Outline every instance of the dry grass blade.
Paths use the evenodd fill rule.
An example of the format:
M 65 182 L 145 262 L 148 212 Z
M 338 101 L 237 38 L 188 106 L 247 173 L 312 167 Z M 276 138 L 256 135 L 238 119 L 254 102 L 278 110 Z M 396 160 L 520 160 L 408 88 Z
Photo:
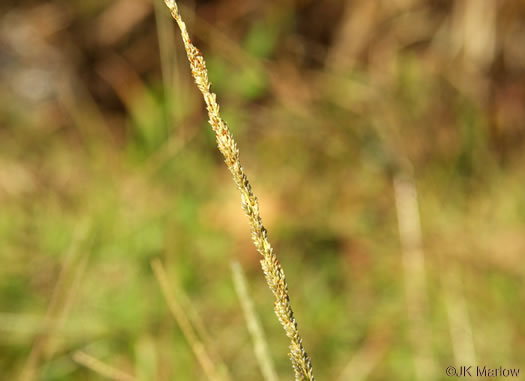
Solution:
M 254 346 L 254 352 L 265 381 L 276 381 L 278 380 L 274 366 L 270 356 L 268 348 L 261 325 L 257 317 L 253 303 L 248 292 L 245 276 L 241 266 L 237 261 L 231 264 L 235 289 L 240 301 L 250 334 L 251 334 Z
M 101 361 L 82 351 L 76 351 L 73 355 L 73 360 L 79 364 L 108 379 L 116 381 L 135 381 L 135 378 L 128 374 L 118 369 L 112 367 Z
M 80 252 L 79 248 L 86 236 L 88 231 L 88 225 L 81 225 L 75 233 L 70 247 L 66 255 L 49 303 L 45 318 L 42 322 L 42 330 L 35 339 L 30 353 L 22 370 L 19 379 L 21 381 L 31 381 L 39 378 L 40 367 L 47 361 L 51 359 L 56 349 L 57 332 L 60 331 L 66 320 L 71 306 L 74 301 L 81 280 L 87 265 L 88 255 Z
M 154 260 L 151 264 L 152 268 L 161 288 L 162 292 L 170 310 L 182 331 L 204 372 L 209 380 L 216 381 L 221 381 L 222 379 L 218 374 L 217 370 L 204 346 L 197 336 L 193 328 L 189 319 L 181 306 L 177 302 L 172 293 L 165 270 L 159 260 Z
M 193 75 L 197 86 L 202 94 L 207 107 L 209 122 L 216 135 L 216 140 L 219 150 L 224 157 L 226 163 L 241 194 L 243 209 L 248 217 L 252 235 L 252 239 L 258 251 L 262 256 L 261 264 L 269 287 L 274 294 L 274 307 L 276 314 L 290 341 L 290 357 L 295 373 L 296 380 L 314 380 L 311 361 L 304 348 L 302 342 L 291 306 L 284 272 L 268 240 L 267 232 L 262 223 L 257 199 L 253 193 L 249 182 L 239 160 L 239 150 L 226 124 L 220 116 L 216 96 L 210 89 L 210 84 L 204 59 L 201 53 L 191 42 L 185 24 L 182 20 L 176 2 L 172 0 L 164 0 L 179 27 Z
M 428 304 L 426 294 L 426 279 L 419 207 L 416 188 L 413 177 L 407 172 L 402 175 L 398 174 L 394 179 L 394 189 L 395 201 L 398 218 L 398 227 L 402 250 L 404 270 L 405 285 L 408 313 L 410 321 L 409 332 L 415 352 L 414 356 L 416 380 L 421 381 L 430 381 L 435 379 L 436 367 L 430 343 L 431 332 L 425 319 L 426 310 Z
M 381 362 L 387 351 L 390 340 L 390 331 L 379 330 L 371 335 L 357 352 L 353 354 L 350 360 L 337 380 L 342 381 L 352 380 L 353 381 L 363 381 L 367 380 L 374 369 Z
M 211 359 L 216 366 L 219 373 L 223 377 L 225 381 L 231 381 L 231 376 L 228 369 L 217 350 L 212 338 L 206 326 L 194 305 L 185 291 L 178 283 L 177 280 L 171 277 L 172 281 L 170 283 L 171 289 L 173 293 L 173 297 L 177 300 L 180 307 L 185 313 L 191 325 L 194 329 L 197 335 L 202 341 L 204 345 L 207 349 Z
M 446 304 L 448 321 L 450 334 L 455 361 L 458 366 L 465 364 L 478 364 L 477 359 L 474 342 L 474 335 L 468 311 L 468 302 L 463 292 L 460 274 L 457 265 L 451 265 L 447 263 L 447 270 L 442 272 L 441 277 L 442 281 L 443 295 Z

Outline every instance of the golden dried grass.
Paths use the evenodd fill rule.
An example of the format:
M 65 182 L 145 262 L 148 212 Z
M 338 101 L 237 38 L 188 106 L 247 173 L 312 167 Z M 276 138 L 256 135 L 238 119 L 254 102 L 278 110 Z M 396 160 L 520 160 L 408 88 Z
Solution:
M 251 236 L 257 250 L 262 256 L 261 264 L 268 285 L 274 296 L 274 310 L 290 341 L 290 357 L 295 374 L 295 380 L 314 380 L 311 361 L 304 348 L 288 295 L 288 287 L 283 269 L 268 240 L 268 234 L 261 221 L 258 202 L 240 162 L 238 148 L 226 124 L 220 115 L 216 96 L 211 90 L 205 61 L 201 53 L 192 43 L 188 34 L 185 24 L 181 18 L 177 4 L 174 0 L 164 0 L 179 27 L 195 83 L 202 94 L 207 108 L 210 124 L 216 135 L 216 141 L 219 150 L 224 157 L 226 163 L 241 194 L 242 206 L 248 218 L 251 231 Z

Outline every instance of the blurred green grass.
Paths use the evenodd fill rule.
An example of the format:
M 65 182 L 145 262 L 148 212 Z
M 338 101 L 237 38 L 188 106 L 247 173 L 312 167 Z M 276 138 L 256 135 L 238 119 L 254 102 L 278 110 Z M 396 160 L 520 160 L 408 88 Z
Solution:
M 478 365 L 524 367 L 525 344 L 523 265 L 525 210 L 523 144 L 523 62 L 502 65 L 500 61 L 513 56 L 502 36 L 497 42 L 502 48 L 488 69 L 477 61 L 466 63 L 438 49 L 449 40 L 438 33 L 439 20 L 461 13 L 449 1 L 437 6 L 422 3 L 397 9 L 379 8 L 360 53 L 353 54 L 351 64 L 334 67 L 327 57 L 337 57 L 337 40 L 346 16 L 341 2 L 328 5 L 253 5 L 253 9 L 235 10 L 226 2 L 199 3 L 189 27 L 208 62 L 211 77 L 226 119 L 241 149 L 242 159 L 261 204 L 262 215 L 287 276 L 296 316 L 318 379 L 337 379 L 354 357 L 371 347 L 376 356 L 367 380 L 415 380 L 402 258 L 392 179 L 408 161 L 413 170 L 421 214 L 427 279 L 425 321 L 432 335 L 420 338 L 430 344 L 437 367 L 435 380 L 446 380 L 445 367 L 455 363 L 454 341 L 462 338 L 450 336 L 449 295 L 465 302 Z M 103 378 L 72 361 L 73 352 L 80 349 L 142 380 L 205 379 L 187 343 L 168 311 L 150 267 L 150 260 L 161 257 L 173 283 L 183 289 L 210 333 L 209 351 L 220 354 L 234 379 L 261 379 L 231 277 L 230 262 L 237 258 L 249 275 L 249 284 L 280 378 L 291 379 L 286 340 L 275 316 L 235 189 L 216 149 L 199 96 L 191 81 L 177 36 L 175 46 L 159 46 L 152 7 L 111 44 L 98 34 L 105 20 L 133 19 L 133 12 L 114 15 L 109 11 L 123 2 L 45 3 L 2 4 L 0 64 L 0 240 L 2 244 L 0 276 L 0 366 L 3 380 L 17 380 L 38 343 L 46 342 L 36 366 L 38 380 L 98 380 Z M 510 25 L 522 25 L 524 18 L 521 6 L 502 5 L 497 17 Z M 394 31 L 424 17 L 431 20 L 415 42 Z M 162 78 L 159 48 L 175 63 L 173 79 Z M 19 78 L 38 74 L 49 82 L 41 93 Z M 45 321 L 46 313 L 64 317 L 57 325 Z M 29 31 L 26 38 L 12 39 L 19 29 Z M 329 20 L 330 14 L 339 14 L 339 24 Z M 55 310 L 48 307 L 58 291 Z M 43 13 L 50 24 L 36 22 Z M 449 294 L 446 286 L 456 277 Z

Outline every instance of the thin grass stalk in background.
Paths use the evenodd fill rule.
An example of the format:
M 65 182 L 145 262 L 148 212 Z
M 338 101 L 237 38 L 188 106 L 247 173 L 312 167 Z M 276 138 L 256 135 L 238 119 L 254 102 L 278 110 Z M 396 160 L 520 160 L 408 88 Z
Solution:
M 171 312 L 194 353 L 208 380 L 215 381 L 224 381 L 219 375 L 216 367 L 202 342 L 199 339 L 190 321 L 183 308 L 178 303 L 174 297 L 164 268 L 159 260 L 153 260 L 151 265 L 167 304 Z
M 217 371 L 224 379 L 224 381 L 231 381 L 231 376 L 229 370 L 216 349 L 211 336 L 205 324 L 183 288 L 179 286 L 177 281 L 172 279 L 170 283 L 170 290 L 171 296 L 178 306 L 177 308 L 183 311 L 190 325 L 194 330 L 196 336 L 200 338 L 208 353 L 210 358 L 217 367 Z
M 430 381 L 435 379 L 436 372 L 436 366 L 431 347 L 430 330 L 425 319 L 427 306 L 426 287 L 427 286 L 422 243 L 422 235 L 417 192 L 414 180 L 409 171 L 405 171 L 395 176 L 393 181 L 395 202 L 398 220 L 398 228 L 402 249 L 405 285 L 409 322 L 409 334 L 414 349 L 415 375 L 417 381 Z
M 73 360 L 77 363 L 87 368 L 105 378 L 116 381 L 135 381 L 134 377 L 101 361 L 82 351 L 76 351 L 73 355 Z
M 169 101 L 173 100 L 176 95 L 175 90 L 176 77 L 178 77 L 176 51 L 174 47 L 175 36 L 173 32 L 173 24 L 170 18 L 166 13 L 162 3 L 153 0 L 159 45 L 161 68 L 165 99 Z M 165 119 L 165 128 L 169 134 L 171 126 L 177 125 L 173 109 L 169 107 L 164 107 Z
M 265 381 L 276 381 L 278 380 L 273 362 L 269 353 L 268 347 L 262 327 L 257 317 L 252 299 L 248 292 L 245 276 L 239 262 L 236 261 L 231 264 L 233 278 L 235 289 L 240 301 L 250 335 L 251 335 L 254 347 L 254 352 L 261 372 Z
M 443 292 L 443 297 L 445 301 L 447 309 L 447 315 L 454 357 L 457 366 L 468 364 L 477 364 L 477 359 L 474 342 L 474 336 L 468 310 L 468 303 L 463 292 L 460 273 L 457 265 L 451 264 L 447 264 L 448 270 L 441 272 L 441 277 Z
M 355 381 L 366 381 L 374 370 L 384 357 L 390 344 L 390 331 L 385 333 L 383 329 L 372 333 L 363 344 L 352 356 L 350 360 L 337 379 L 339 381 L 346 381 L 350 380 Z
M 35 339 L 30 353 L 20 374 L 19 381 L 32 381 L 40 378 L 43 371 L 48 362 L 54 355 L 56 348 L 57 333 L 66 321 L 72 304 L 75 300 L 81 280 L 88 263 L 88 254 L 80 251 L 80 245 L 84 242 L 90 227 L 86 224 L 82 224 L 77 229 L 74 234 L 69 250 L 66 254 L 51 297 L 41 331 Z
M 262 256 L 261 264 L 269 287 L 274 295 L 274 310 L 290 341 L 290 357 L 295 374 L 296 380 L 314 380 L 311 361 L 303 346 L 302 341 L 291 306 L 284 272 L 268 240 L 267 232 L 262 223 L 257 199 L 253 193 L 249 182 L 239 160 L 239 151 L 227 126 L 220 116 L 216 96 L 210 89 L 210 84 L 204 58 L 198 49 L 192 44 L 185 25 L 180 16 L 177 4 L 174 0 L 164 0 L 179 27 L 193 75 L 198 88 L 202 94 L 207 107 L 209 122 L 216 135 L 216 139 L 219 150 L 225 158 L 225 162 L 241 194 L 243 208 L 248 217 L 252 235 L 252 239 L 258 251 Z

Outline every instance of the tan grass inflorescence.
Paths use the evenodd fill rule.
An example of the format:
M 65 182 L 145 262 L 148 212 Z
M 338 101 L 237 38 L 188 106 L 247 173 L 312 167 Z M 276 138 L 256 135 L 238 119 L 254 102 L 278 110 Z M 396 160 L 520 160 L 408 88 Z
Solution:
M 267 283 L 275 298 L 274 305 L 275 312 L 287 335 L 290 340 L 290 357 L 295 373 L 295 380 L 314 380 L 312 369 L 311 360 L 304 349 L 291 306 L 284 272 L 268 240 L 267 232 L 262 223 L 259 211 L 259 205 L 239 160 L 239 150 L 226 124 L 220 116 L 216 96 L 210 89 L 210 84 L 204 59 L 201 53 L 191 42 L 185 24 L 182 20 L 176 2 L 172 0 L 164 0 L 180 29 L 187 55 L 196 84 L 203 96 L 207 107 L 209 122 L 216 135 L 216 139 L 219 151 L 221 152 L 237 186 L 241 193 L 242 206 L 249 220 L 253 241 L 257 250 L 262 256 L 261 264 Z

